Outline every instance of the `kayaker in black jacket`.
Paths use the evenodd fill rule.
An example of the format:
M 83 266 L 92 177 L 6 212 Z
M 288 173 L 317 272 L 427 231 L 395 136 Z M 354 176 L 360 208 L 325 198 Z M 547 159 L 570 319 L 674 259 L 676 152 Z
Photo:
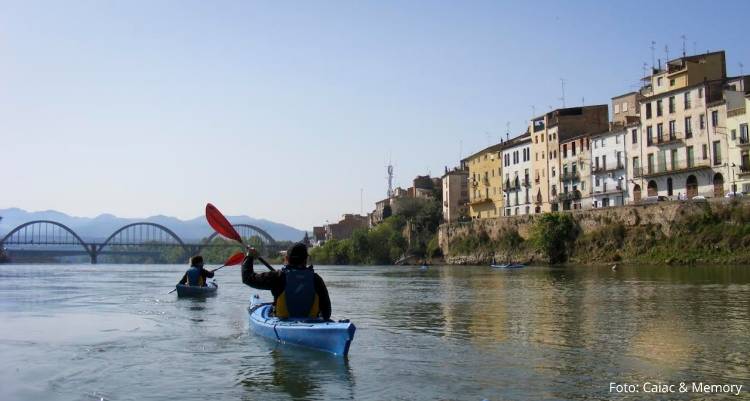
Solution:
M 190 258 L 190 267 L 180 281 L 179 284 L 194 286 L 206 286 L 206 278 L 214 278 L 214 272 L 203 268 L 204 264 L 202 256 L 197 255 Z
M 253 260 L 258 254 L 254 248 L 250 248 L 242 265 L 242 282 L 251 287 L 262 290 L 270 290 L 274 298 L 274 314 L 281 318 L 321 317 L 326 320 L 330 320 L 331 312 L 331 303 L 326 286 L 322 278 L 314 272 L 312 266 L 307 266 L 308 257 L 307 246 L 302 243 L 296 243 L 287 251 L 284 269 L 269 272 L 257 273 L 253 272 Z

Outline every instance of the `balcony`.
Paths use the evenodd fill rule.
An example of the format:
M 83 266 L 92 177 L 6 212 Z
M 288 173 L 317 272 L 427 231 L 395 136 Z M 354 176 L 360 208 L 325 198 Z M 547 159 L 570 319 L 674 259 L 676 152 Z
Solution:
M 558 202 L 571 201 L 580 200 L 581 198 L 581 193 L 578 189 L 573 191 L 565 192 L 559 194 L 555 197 L 553 197 L 553 202 Z
M 684 134 L 676 132 L 666 135 L 665 135 L 660 138 L 658 136 L 648 145 L 653 146 L 662 146 L 680 143 L 684 143 Z
M 528 176 L 526 176 L 523 181 L 522 184 L 522 186 L 527 187 L 531 187 L 530 181 Z
M 597 174 L 601 174 L 615 171 L 625 169 L 625 166 L 620 162 L 619 162 L 614 165 L 604 166 L 596 166 L 592 168 L 592 173 Z
M 493 200 L 489 197 L 478 197 L 480 198 L 475 198 L 469 202 L 469 205 L 474 206 L 476 206 L 487 203 L 493 203 Z
M 624 191 L 622 187 L 620 186 L 614 186 L 616 187 L 600 190 L 595 190 L 593 194 L 594 195 L 601 195 L 618 194 L 623 192 Z
M 662 164 L 660 163 L 650 168 L 647 167 L 634 169 L 634 176 L 647 178 L 676 173 L 686 172 L 710 168 L 710 160 L 704 160 L 692 161 L 688 160 L 677 160 L 671 164 L 666 163 Z
M 750 164 L 743 164 L 737 167 L 739 168 L 739 170 L 738 176 L 743 176 L 750 175 Z
M 737 143 L 739 147 L 744 147 L 742 148 L 750 147 L 750 137 L 746 136 L 740 136 Z
M 580 178 L 579 172 L 577 170 L 575 171 L 564 171 L 562 175 L 562 180 L 565 181 L 579 180 Z

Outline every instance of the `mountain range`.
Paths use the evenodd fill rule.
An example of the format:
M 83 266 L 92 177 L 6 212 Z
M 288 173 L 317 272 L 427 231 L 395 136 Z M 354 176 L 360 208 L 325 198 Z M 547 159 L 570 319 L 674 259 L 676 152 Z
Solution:
M 175 232 L 183 241 L 192 242 L 209 236 L 214 232 L 207 223 L 205 217 L 201 216 L 188 220 L 183 220 L 173 217 L 161 215 L 152 216 L 147 218 L 122 218 L 109 214 L 103 214 L 93 218 L 70 216 L 64 213 L 53 210 L 31 212 L 17 208 L 0 209 L 0 239 L 16 227 L 24 223 L 36 220 L 50 220 L 58 222 L 70 228 L 85 240 L 95 240 L 104 239 L 121 227 L 128 224 L 139 222 L 147 222 L 160 224 Z M 227 216 L 228 220 L 234 224 L 250 224 L 260 228 L 277 240 L 299 241 L 304 237 L 305 232 L 284 224 L 278 223 L 264 219 L 259 219 L 243 216 Z

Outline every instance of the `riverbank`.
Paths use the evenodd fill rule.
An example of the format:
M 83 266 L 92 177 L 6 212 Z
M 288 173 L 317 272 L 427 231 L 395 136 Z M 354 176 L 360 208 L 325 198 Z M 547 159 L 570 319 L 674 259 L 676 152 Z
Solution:
M 481 220 L 464 223 L 442 225 L 439 230 L 439 244 L 447 264 L 487 264 L 493 260 L 545 264 L 570 263 L 584 264 L 625 263 L 686 265 L 698 263 L 719 264 L 750 264 L 750 202 L 716 199 L 702 202 L 664 202 L 648 205 L 639 205 Z

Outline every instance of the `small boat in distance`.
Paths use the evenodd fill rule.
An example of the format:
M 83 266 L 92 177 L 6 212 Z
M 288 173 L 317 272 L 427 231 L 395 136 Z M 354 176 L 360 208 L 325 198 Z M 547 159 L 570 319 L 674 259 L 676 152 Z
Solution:
M 526 267 L 526 265 L 518 263 L 510 263 L 506 264 L 491 264 L 490 267 L 495 268 L 507 268 L 505 269 L 521 268 Z

